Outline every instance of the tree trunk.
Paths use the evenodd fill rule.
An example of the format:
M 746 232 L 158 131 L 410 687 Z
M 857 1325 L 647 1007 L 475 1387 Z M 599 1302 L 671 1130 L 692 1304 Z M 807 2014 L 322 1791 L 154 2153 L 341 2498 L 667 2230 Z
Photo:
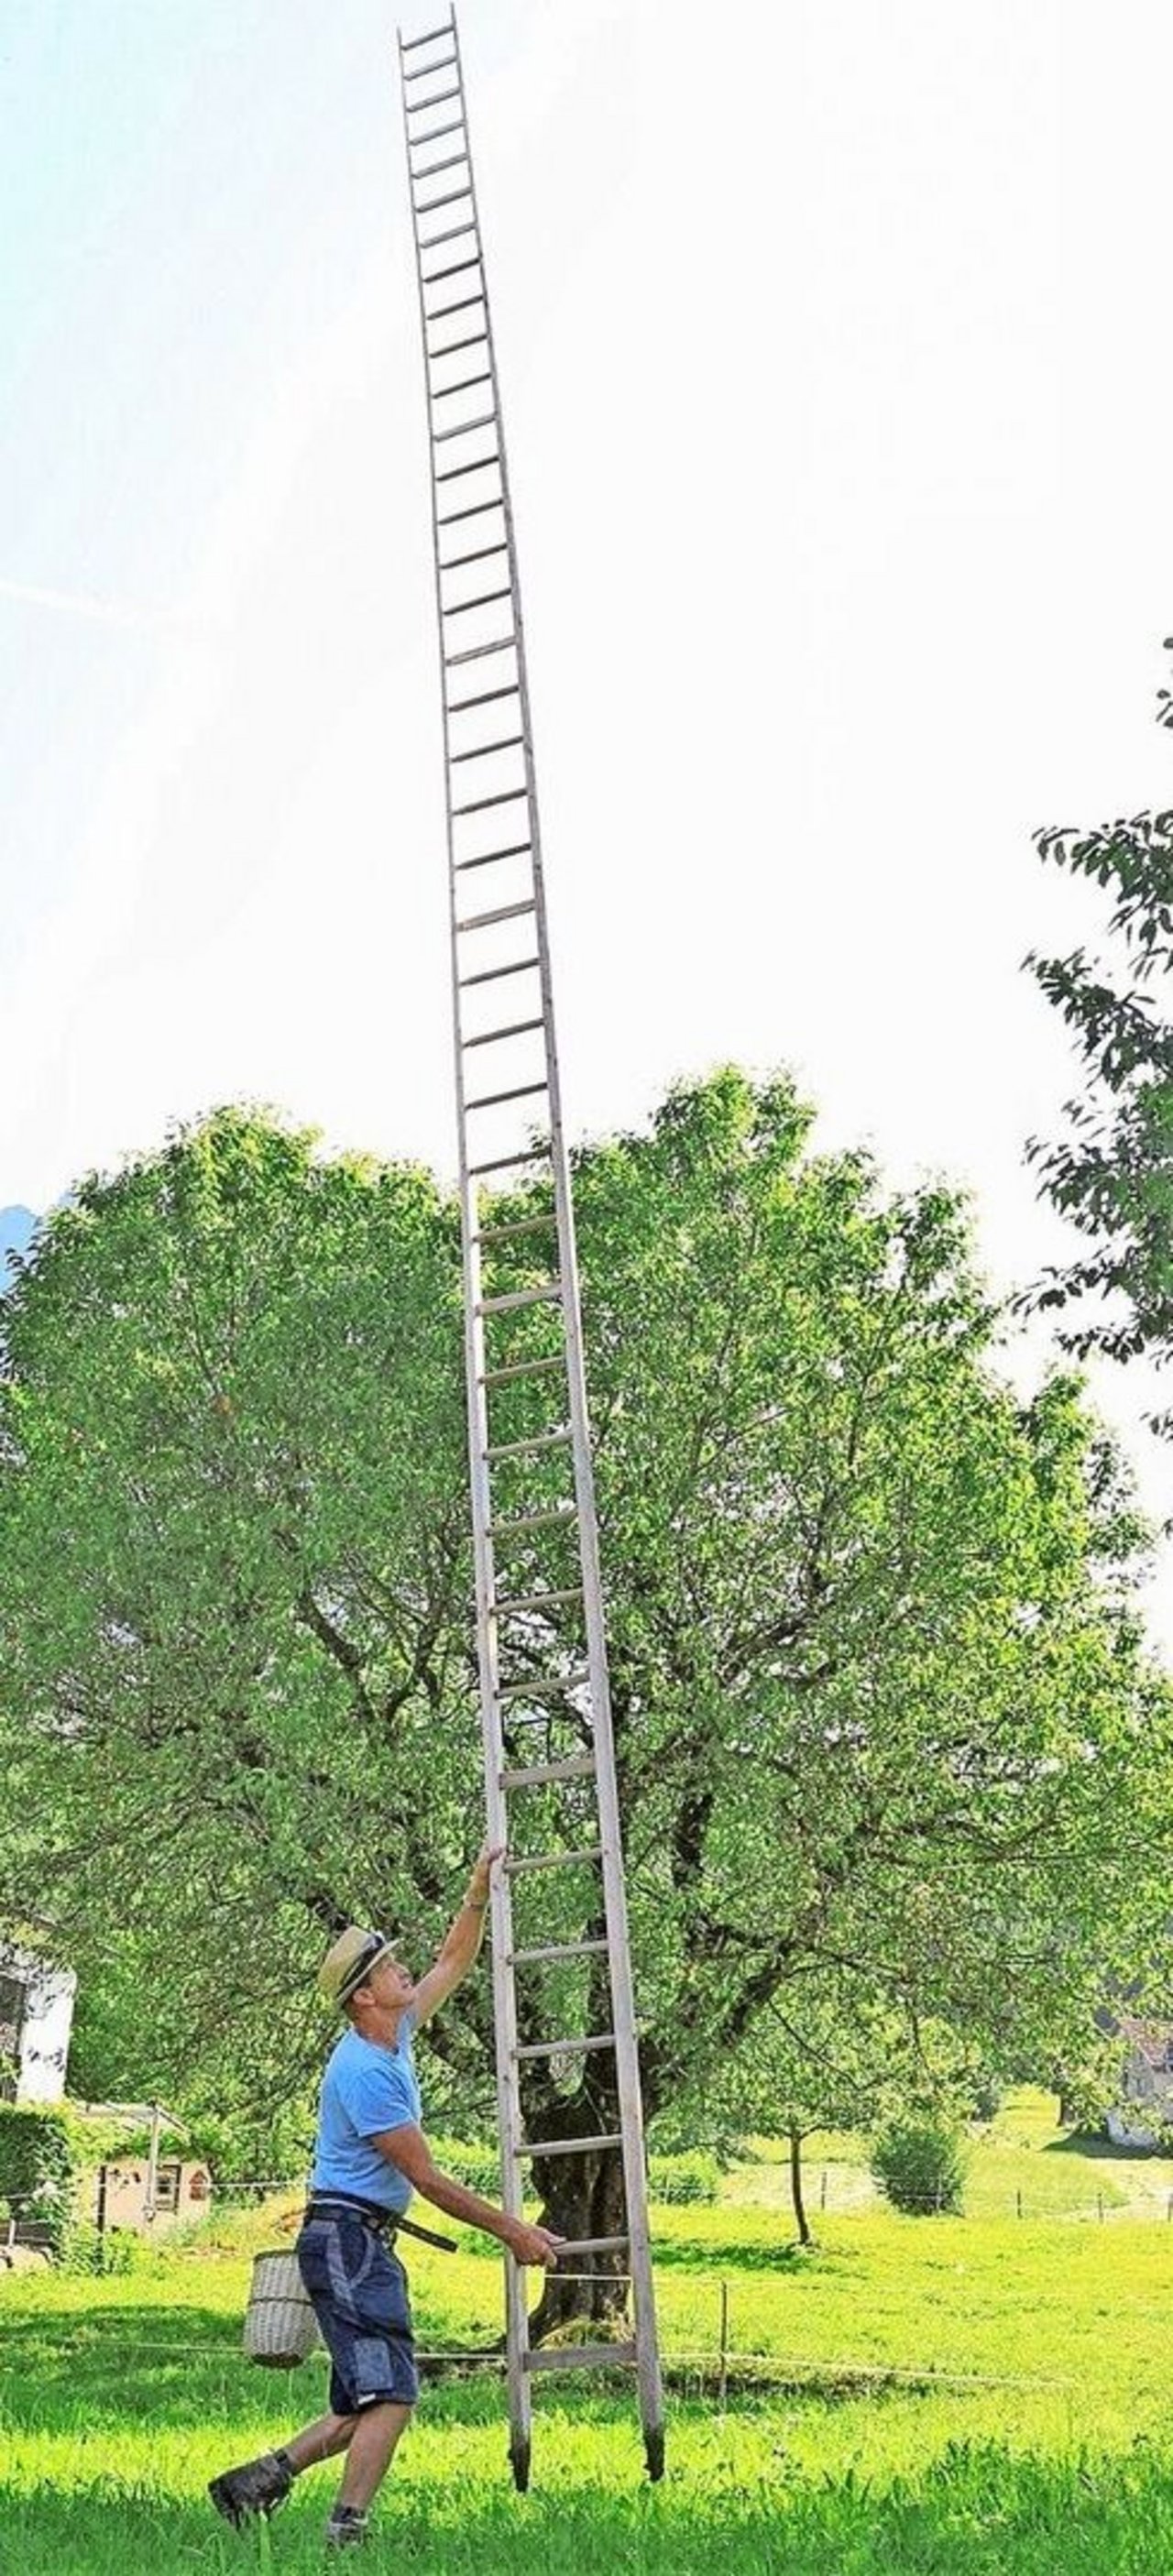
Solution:
M 802 2130 L 792 2122 L 788 2128 L 790 2188 L 799 2244 L 807 2247 L 811 2242 L 811 2233 L 805 2209 L 802 2180 Z
M 574 2239 L 622 2235 L 625 2231 L 625 2197 L 621 2153 L 616 2147 L 605 2150 L 534 2161 L 534 2179 L 542 2198 L 540 2222 L 556 2234 Z M 569 2258 L 569 2270 L 589 2278 L 565 2279 L 557 2271 L 546 2274 L 542 2296 L 529 2321 L 533 2343 L 573 2321 L 612 2323 L 626 2312 L 628 2256 L 623 2252 L 579 2255 Z

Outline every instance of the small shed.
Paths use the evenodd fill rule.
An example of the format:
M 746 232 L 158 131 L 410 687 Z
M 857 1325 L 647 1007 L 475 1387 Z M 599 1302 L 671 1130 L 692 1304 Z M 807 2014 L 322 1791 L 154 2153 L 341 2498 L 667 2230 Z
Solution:
M 120 2229 L 153 2236 L 166 2234 L 177 2226 L 206 2215 L 211 2197 L 211 2179 L 207 2166 L 201 2162 L 161 2158 L 153 2174 L 149 2157 L 141 2155 L 110 2159 L 88 2176 L 89 2216 L 102 2232 Z

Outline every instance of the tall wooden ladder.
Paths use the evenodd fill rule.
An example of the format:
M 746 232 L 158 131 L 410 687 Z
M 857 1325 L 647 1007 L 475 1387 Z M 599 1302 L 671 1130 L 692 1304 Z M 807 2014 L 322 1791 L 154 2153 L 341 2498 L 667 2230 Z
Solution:
M 631 2339 L 531 2348 L 523 2272 L 506 2257 L 510 2458 L 519 2488 L 529 2483 L 532 2374 L 554 2368 L 634 2366 L 649 2474 L 663 2473 L 663 2410 L 647 2217 L 645 2153 L 570 1177 L 562 1114 L 522 613 L 501 408 L 455 14 L 441 27 L 398 43 L 425 363 L 443 721 L 464 1276 L 466 1361 L 480 1690 L 489 1839 L 509 1851 L 492 1896 L 493 1991 L 504 2206 L 520 2215 L 527 2159 L 621 2150 L 624 2233 L 567 2242 L 559 2266 L 604 2256 L 631 2284 Z M 613 2051 L 615 2126 L 605 2134 L 527 2139 L 522 2118 L 522 2064 L 540 2058 L 557 2077 L 598 2051 Z M 544 1873 L 567 1873 L 559 1895 L 581 1928 L 575 1939 L 533 1940 L 514 1921 L 551 1883 Z M 582 1994 L 586 1983 L 606 2028 L 559 2028 L 555 1992 Z M 527 1281 L 491 1294 L 494 1271 L 516 1281 L 519 1262 Z M 519 1975 L 524 1982 L 526 2041 L 519 2040 Z

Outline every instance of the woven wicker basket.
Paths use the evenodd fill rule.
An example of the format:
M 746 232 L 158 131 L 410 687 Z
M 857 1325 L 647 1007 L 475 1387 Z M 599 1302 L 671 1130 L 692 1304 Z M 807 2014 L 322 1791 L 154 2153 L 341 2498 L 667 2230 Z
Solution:
M 286 2249 L 261 2252 L 255 2257 L 243 2335 L 245 2355 L 261 2366 L 288 2370 L 304 2362 L 319 2340 L 317 2321 L 300 2276 L 295 2255 Z

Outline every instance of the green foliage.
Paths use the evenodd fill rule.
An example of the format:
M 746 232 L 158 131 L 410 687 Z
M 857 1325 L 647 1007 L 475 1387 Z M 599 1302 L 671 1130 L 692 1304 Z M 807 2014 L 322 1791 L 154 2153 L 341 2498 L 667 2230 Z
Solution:
M 1084 1091 L 1065 1105 L 1070 1132 L 1058 1144 L 1032 1140 L 1028 1150 L 1049 1199 L 1090 1240 L 1087 1254 L 1066 1268 L 1051 1268 L 1033 1300 L 1040 1309 L 1076 1310 L 1061 1338 L 1078 1355 L 1097 1349 L 1123 1361 L 1144 1351 L 1161 1364 L 1173 1356 L 1173 1023 L 1160 1007 L 1173 957 L 1173 810 L 1117 818 L 1091 833 L 1047 829 L 1036 836 L 1041 858 L 1099 886 L 1109 899 L 1108 932 L 1114 944 L 1114 962 L 1105 966 L 1080 947 L 1065 956 L 1032 956 L 1025 962 L 1070 1032 L 1085 1081 Z M 1159 722 L 1170 725 L 1170 692 L 1162 691 Z M 1155 1426 L 1169 1432 L 1173 1416 L 1163 1415 Z
M 910 2115 L 888 2124 L 873 2141 L 871 2164 L 874 2179 L 895 2208 L 907 2214 L 955 2214 L 961 2211 L 964 2196 L 965 2162 L 961 2139 L 956 2129 L 924 2116 Z
M 436 2162 L 443 2172 L 486 2198 L 497 2202 L 500 2197 L 500 2159 L 496 2149 L 488 2146 L 460 2141 L 445 2136 L 431 2139 L 432 2151 Z
M 149 2273 L 158 2260 L 154 2245 L 131 2230 L 119 2229 L 100 2230 L 89 2220 L 75 2222 L 70 2228 L 62 2248 L 62 2268 L 66 2273 L 102 2277 Z
M 68 2234 L 79 2167 L 76 2133 L 67 2116 L 54 2107 L 0 2103 L 0 2192 L 20 2218 L 34 2219 L 48 2230 L 53 2251 L 59 2251 Z
M 707 2091 L 725 2123 L 854 2120 L 884 2061 L 924 2033 L 965 2061 L 1077 2059 L 1107 1972 L 1132 1974 L 1158 1905 L 1150 1879 L 1169 1821 L 1170 1692 L 1146 1666 L 1126 1598 L 1136 1531 L 1074 1381 L 1055 1377 L 1023 1408 L 997 1373 L 994 1318 L 971 1262 L 965 1207 L 945 1188 L 890 1194 L 865 1155 L 809 1152 L 810 1113 L 788 1086 L 726 1072 L 668 1097 L 646 1133 L 609 1139 L 577 1157 L 576 1194 L 647 2110 L 683 2105 L 699 2141 Z M 229 2124 L 225 2160 L 267 2163 L 275 2107 L 303 2116 L 332 2029 L 313 1998 L 313 1970 L 341 1920 L 386 1921 L 411 1965 L 432 1954 L 460 1891 L 479 1807 L 456 1211 L 421 1172 L 334 1158 L 257 1114 L 227 1109 L 110 1180 L 91 1179 L 45 1229 L 10 1293 L 0 1417 L 0 1648 L 4 1657 L 5 1885 L 28 1914 L 53 1906 L 56 1935 L 96 1994 L 85 2061 Z M 425 2034 L 426 2096 L 434 2125 L 475 2129 L 493 2099 L 487 1979 Z M 614 2127 L 614 2065 L 602 2053 L 525 2065 L 523 2114 L 532 2135 Z M 605 1979 L 578 1961 L 527 1971 L 517 1989 L 521 2040 L 608 2027 Z M 583 1874 L 562 1870 L 518 1882 L 514 1903 L 527 1947 L 591 1931 Z M 511 1633 L 509 1677 L 578 1670 L 584 1641 L 572 1606 Z M 567 1539 L 544 1526 L 516 1541 L 511 1567 L 523 1592 L 565 1589 Z M 538 1848 L 585 1838 L 574 1793 L 529 1799 L 518 1830 Z M 543 1380 L 504 1383 L 494 1437 L 521 1441 L 548 1420 Z M 538 1230 L 486 1264 L 489 1294 L 533 1286 L 550 1259 Z M 550 1309 L 536 1304 L 497 1317 L 499 1360 L 547 1351 Z M 563 1499 L 567 1458 L 554 1448 L 531 1465 L 526 1502 Z M 575 1751 L 586 1723 L 573 1692 L 549 1717 L 553 1751 Z M 536 2175 L 547 2196 L 588 2188 L 576 2158 Z M 775 2085 L 769 2105 L 733 2098 L 765 2058 Z M 549 1216 L 539 1184 L 499 1211 Z M 523 1496 L 507 1465 L 496 1498 L 506 1517 Z
M 649 2192 L 653 2201 L 668 2205 L 711 2204 L 716 2202 L 720 2179 L 720 2168 L 715 2156 L 700 2150 L 669 2154 L 653 2154 L 648 2161 Z

